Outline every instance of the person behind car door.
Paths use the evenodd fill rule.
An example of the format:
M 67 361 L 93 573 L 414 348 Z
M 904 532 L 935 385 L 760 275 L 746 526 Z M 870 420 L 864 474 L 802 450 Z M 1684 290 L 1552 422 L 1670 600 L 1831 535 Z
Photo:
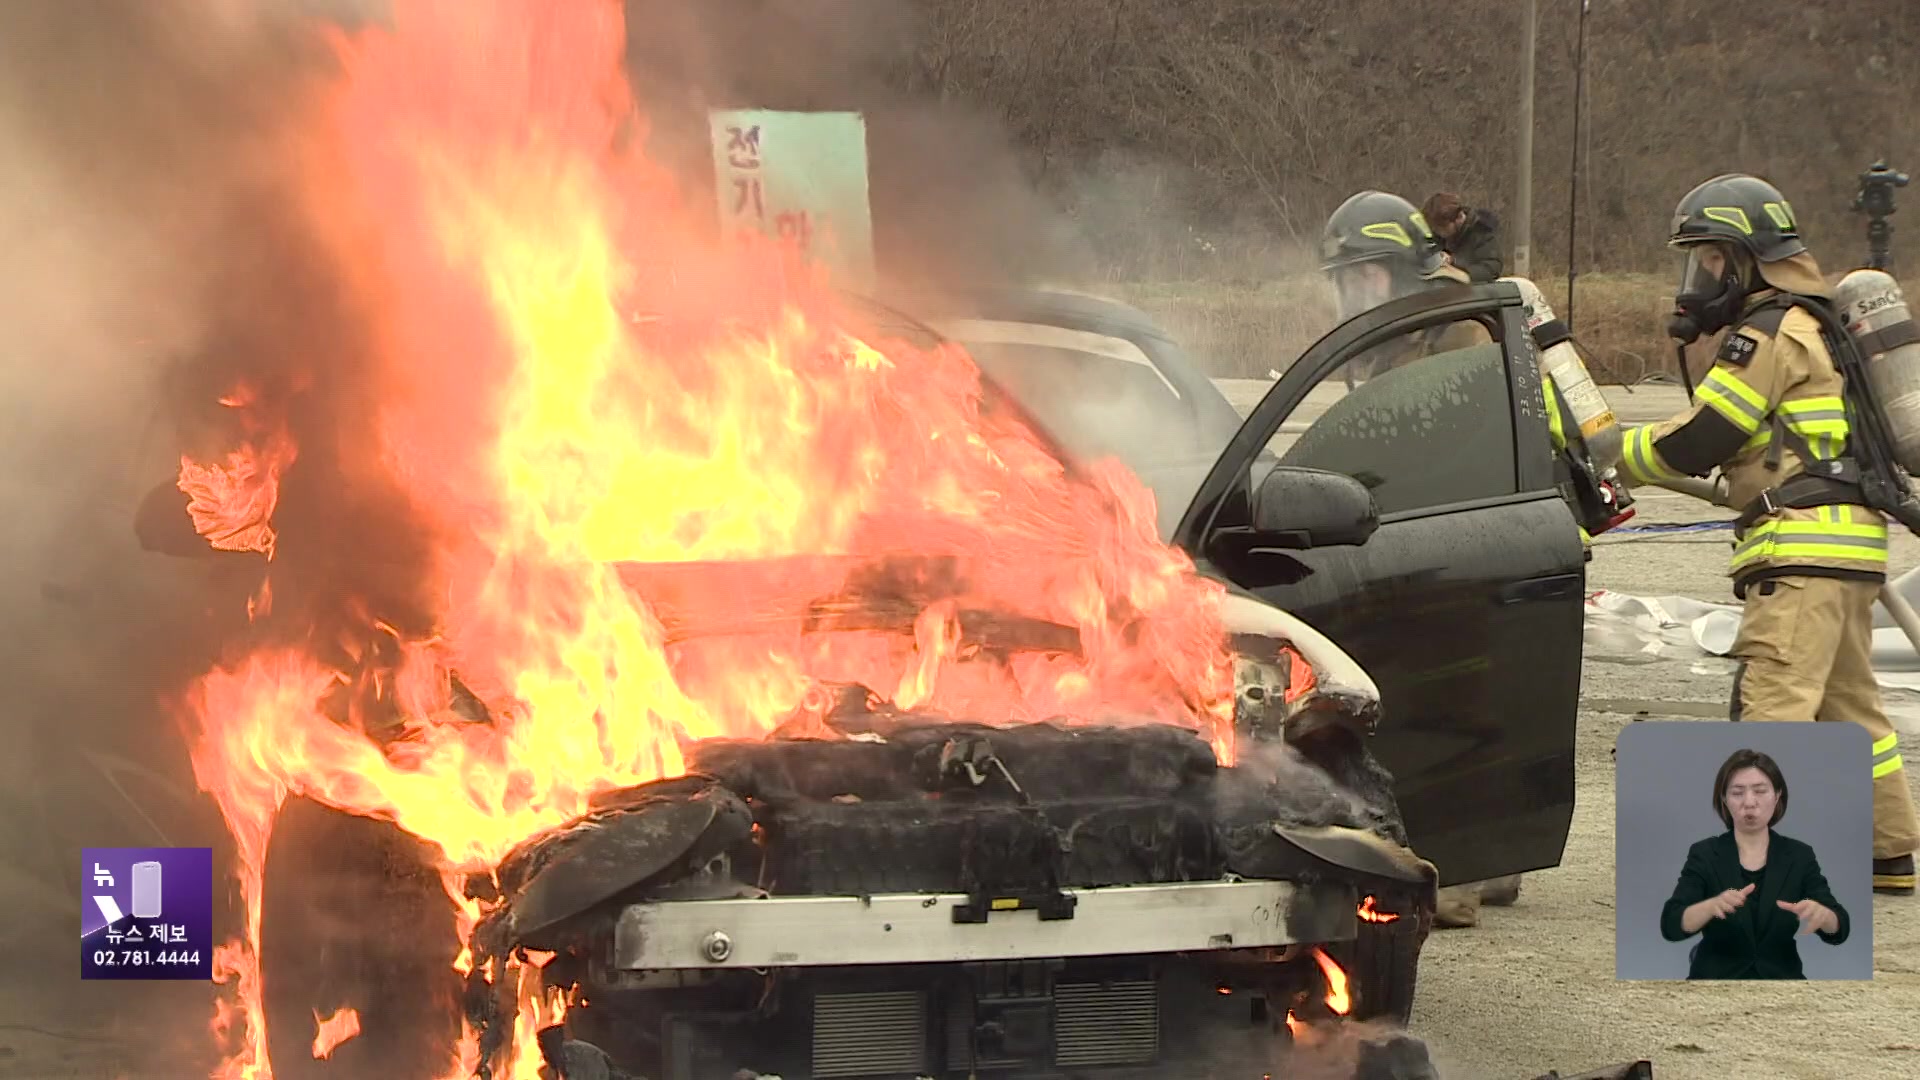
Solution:
M 1824 300 L 1829 295 L 1819 268 L 1800 237 L 1790 204 L 1775 187 L 1753 176 L 1728 174 L 1708 180 L 1685 195 L 1674 212 L 1670 243 L 1686 255 L 1671 334 L 1685 345 L 1703 334 L 1727 330 L 1689 409 L 1666 421 L 1625 431 L 1621 468 L 1633 482 L 1653 483 L 1720 470 L 1738 514 L 1729 572 L 1734 593 L 1746 604 L 1731 654 L 1738 663 L 1729 711 L 1731 720 L 1851 721 L 1866 728 L 1873 746 L 1874 889 L 1911 895 L 1920 833 L 1894 730 L 1883 709 L 1871 661 L 1873 606 L 1886 575 L 1888 528 L 1885 517 L 1866 505 L 1857 486 L 1803 475 L 1810 460 L 1843 458 L 1851 435 L 1841 378 L 1812 314 L 1783 302 L 1787 293 Z
M 1499 219 L 1490 211 L 1465 205 L 1457 194 L 1441 192 L 1430 196 L 1422 208 L 1423 215 L 1436 234 L 1451 264 L 1465 273 L 1470 281 L 1477 283 L 1489 282 L 1503 276 L 1503 264 L 1497 232 Z
M 1343 322 L 1380 305 L 1427 288 L 1466 283 L 1466 274 L 1448 263 L 1419 209 L 1403 197 L 1373 189 L 1352 195 L 1332 213 L 1323 231 L 1321 268 L 1334 285 L 1339 301 L 1339 317 Z M 1431 355 L 1493 341 L 1486 328 L 1474 320 L 1455 320 L 1423 331 L 1416 331 L 1380 345 L 1349 364 L 1348 384 L 1351 389 L 1356 378 L 1397 368 Z M 1521 878 L 1517 875 L 1482 882 L 1454 885 L 1440 890 L 1435 926 L 1454 928 L 1476 925 L 1481 903 L 1510 904 L 1517 900 Z M 1370 370 L 1356 373 L 1353 368 L 1363 364 Z
M 1386 192 L 1371 190 L 1352 195 L 1332 213 L 1323 232 L 1321 269 L 1336 291 L 1341 322 L 1386 303 L 1428 288 L 1468 282 L 1465 272 L 1449 265 L 1425 219 L 1409 200 Z M 1346 376 L 1349 389 L 1360 379 L 1377 375 L 1433 354 L 1490 342 L 1492 337 L 1480 323 L 1458 319 L 1378 345 L 1348 365 Z

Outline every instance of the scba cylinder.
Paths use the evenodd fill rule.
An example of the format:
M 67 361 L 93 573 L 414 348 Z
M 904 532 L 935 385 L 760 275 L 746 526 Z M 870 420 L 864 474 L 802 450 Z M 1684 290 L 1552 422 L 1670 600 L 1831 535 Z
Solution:
M 1616 417 L 1581 360 L 1566 324 L 1558 319 L 1533 281 L 1518 276 L 1499 279 L 1515 284 L 1523 297 L 1526 325 L 1536 345 L 1542 377 L 1551 378 L 1558 394 L 1579 426 L 1579 434 L 1595 467 L 1603 472 L 1615 466 L 1620 459 L 1623 439 Z
M 1835 302 L 1846 326 L 1865 356 L 1869 388 L 1887 419 L 1897 462 L 1911 474 L 1920 474 L 1920 335 L 1897 281 L 1883 270 L 1859 269 L 1847 274 L 1835 289 Z

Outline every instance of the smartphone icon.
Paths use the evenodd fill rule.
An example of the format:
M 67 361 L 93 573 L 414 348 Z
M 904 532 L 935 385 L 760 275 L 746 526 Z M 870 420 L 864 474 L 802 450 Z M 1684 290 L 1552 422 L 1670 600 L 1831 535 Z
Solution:
M 132 913 L 134 917 L 148 919 L 160 917 L 162 912 L 162 864 L 156 860 L 132 864 Z

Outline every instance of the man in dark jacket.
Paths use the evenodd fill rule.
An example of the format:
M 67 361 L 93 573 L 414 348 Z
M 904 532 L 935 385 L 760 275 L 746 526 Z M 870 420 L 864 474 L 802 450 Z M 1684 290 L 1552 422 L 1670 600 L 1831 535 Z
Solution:
M 1439 239 L 1452 264 L 1467 274 L 1470 281 L 1477 283 L 1493 281 L 1503 274 L 1503 261 L 1497 236 L 1498 220 L 1491 211 L 1466 206 L 1457 194 L 1443 192 L 1431 195 L 1422 209 L 1422 214 Z

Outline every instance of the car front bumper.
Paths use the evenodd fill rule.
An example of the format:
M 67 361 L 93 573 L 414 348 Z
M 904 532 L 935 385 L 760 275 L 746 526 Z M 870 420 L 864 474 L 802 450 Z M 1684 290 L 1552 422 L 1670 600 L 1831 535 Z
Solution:
M 1029 900 L 989 898 L 984 906 L 960 893 L 884 894 L 865 897 L 810 896 L 666 901 L 628 904 L 615 922 L 612 966 L 627 971 L 750 969 L 992 961 L 1231 950 L 1353 940 L 1357 932 L 1358 889 L 1344 882 L 1229 881 L 1070 889 L 1060 895 L 1071 903 L 1064 911 L 1043 912 Z

